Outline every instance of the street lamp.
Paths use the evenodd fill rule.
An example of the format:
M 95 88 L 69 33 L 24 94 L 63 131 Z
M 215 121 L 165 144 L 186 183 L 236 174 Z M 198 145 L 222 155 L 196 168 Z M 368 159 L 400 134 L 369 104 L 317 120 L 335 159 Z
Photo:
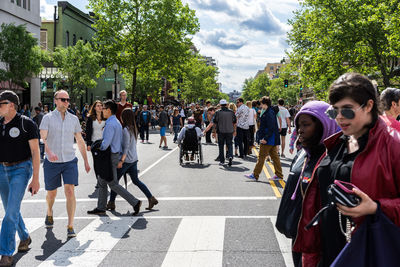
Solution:
M 114 100 L 117 100 L 117 76 L 118 66 L 115 62 L 115 64 L 113 64 L 114 74 Z

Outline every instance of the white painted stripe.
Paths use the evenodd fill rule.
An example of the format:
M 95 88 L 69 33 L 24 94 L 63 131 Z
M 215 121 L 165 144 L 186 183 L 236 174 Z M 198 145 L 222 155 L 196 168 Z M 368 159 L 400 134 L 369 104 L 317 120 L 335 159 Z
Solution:
M 151 165 L 148 167 L 143 171 L 139 172 L 138 177 L 139 178 L 149 171 L 149 170 L 155 166 L 164 159 L 177 150 L 180 147 L 176 147 L 173 149 L 165 155 L 159 159 Z M 129 185 L 133 182 L 131 181 L 127 184 Z
M 236 200 L 250 201 L 259 200 L 277 200 L 277 197 L 270 196 L 262 197 L 263 196 L 255 197 L 245 197 L 247 196 L 241 197 L 209 197 L 205 196 L 207 197 L 162 197 L 156 198 L 160 201 L 200 201 L 229 200 L 235 201 Z M 26 199 L 21 202 L 25 203 L 44 203 L 47 201 L 44 199 Z M 97 202 L 97 198 L 79 198 L 81 199 L 76 199 L 77 202 Z M 67 199 L 56 199 L 55 202 L 60 202 L 65 203 Z M 116 201 L 126 201 L 122 198 L 117 198 Z M 138 198 L 141 200 L 147 200 L 147 198 Z
M 225 218 L 217 217 L 199 217 L 195 218 L 183 218 L 180 224 L 161 267 L 191 266 L 193 267 L 218 266 L 222 266 L 223 254 L 223 247 L 225 227 Z
M 76 238 L 71 239 L 42 263 L 38 266 L 72 266 L 83 267 L 98 266 L 113 248 L 120 240 L 137 219 L 138 218 L 132 217 L 114 218 L 104 217 L 96 219 L 78 233 Z
M 260 216 L 254 215 L 256 216 L 206 216 L 209 218 L 213 218 L 232 219 L 269 219 L 277 216 Z M 138 219 L 142 218 L 147 219 L 175 219 L 196 218 L 202 218 L 205 216 L 148 216 L 145 215 L 136 217 Z M 74 217 L 75 220 L 79 220 L 82 219 L 87 220 L 94 219 L 98 219 L 98 216 L 77 216 L 79 217 Z M 125 218 L 129 216 L 116 216 L 111 213 L 108 213 L 107 216 L 100 217 L 103 218 Z M 59 217 L 55 217 L 52 219 L 57 220 L 66 220 L 69 218 L 67 217 L 61 216 Z M 43 220 L 44 222 L 44 218 L 29 218 L 32 219 Z
M 293 267 L 294 265 L 292 257 L 292 252 L 291 239 L 286 238 L 283 234 L 279 233 L 275 226 L 276 222 L 276 216 L 271 216 L 270 220 L 273 226 L 274 232 L 278 242 L 279 246 L 280 249 L 286 265 L 288 267 Z

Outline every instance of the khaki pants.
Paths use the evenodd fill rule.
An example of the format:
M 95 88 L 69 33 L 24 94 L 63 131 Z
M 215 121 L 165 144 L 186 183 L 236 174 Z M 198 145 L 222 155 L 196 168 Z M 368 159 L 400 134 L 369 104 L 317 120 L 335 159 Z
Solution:
M 282 168 L 281 166 L 280 159 L 278 153 L 278 146 L 274 146 L 270 145 L 260 144 L 260 149 L 258 159 L 254 170 L 253 173 L 256 178 L 258 178 L 261 172 L 265 162 L 266 156 L 270 155 L 272 161 L 275 169 L 275 175 L 279 177 L 279 178 L 283 178 Z

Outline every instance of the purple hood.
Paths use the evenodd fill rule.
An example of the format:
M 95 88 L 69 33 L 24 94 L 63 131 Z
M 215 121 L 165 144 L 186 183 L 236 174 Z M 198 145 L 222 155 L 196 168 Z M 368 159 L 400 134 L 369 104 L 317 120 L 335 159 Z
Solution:
M 323 132 L 322 138 L 320 141 L 321 144 L 326 138 L 341 130 L 339 126 L 337 125 L 336 121 L 329 118 L 325 113 L 325 111 L 331 106 L 325 102 L 321 101 L 311 101 L 307 103 L 306 103 L 296 115 L 295 120 L 296 124 L 298 119 L 301 114 L 307 114 L 312 116 L 318 119 L 322 124 L 324 129 Z

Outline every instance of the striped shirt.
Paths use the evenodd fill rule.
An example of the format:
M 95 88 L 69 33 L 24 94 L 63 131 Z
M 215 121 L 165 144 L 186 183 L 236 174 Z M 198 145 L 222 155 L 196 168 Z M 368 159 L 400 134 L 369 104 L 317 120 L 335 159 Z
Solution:
M 49 148 L 58 158 L 58 160 L 54 162 L 60 163 L 72 161 L 75 158 L 74 139 L 75 134 L 82 132 L 78 117 L 69 112 L 65 112 L 65 117 L 63 121 L 61 114 L 56 108 L 55 110 L 49 113 L 44 116 L 40 125 L 40 130 L 48 130 L 47 139 L 47 144 Z

